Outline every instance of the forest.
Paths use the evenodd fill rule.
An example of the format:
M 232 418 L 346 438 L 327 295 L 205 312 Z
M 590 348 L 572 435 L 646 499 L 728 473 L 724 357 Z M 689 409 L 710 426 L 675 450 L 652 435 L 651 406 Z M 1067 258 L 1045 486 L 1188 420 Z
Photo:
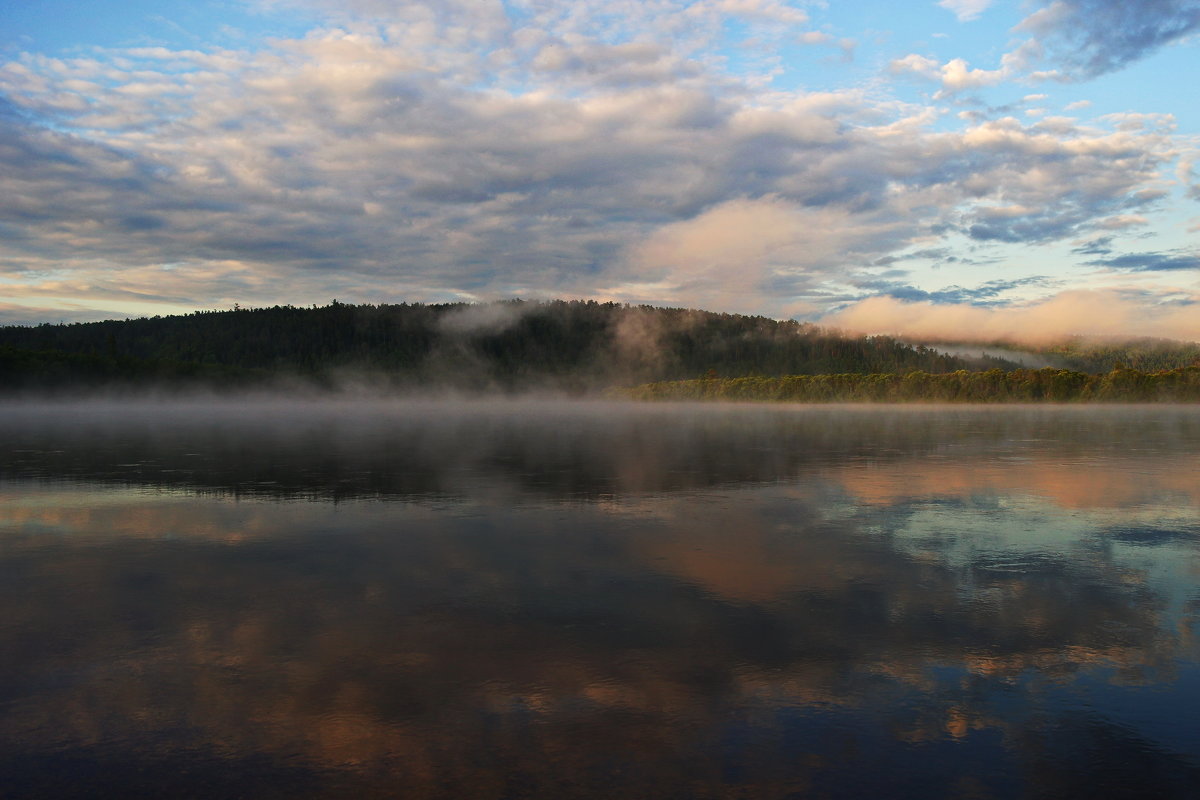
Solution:
M 0 327 L 0 393 L 67 393 L 103 390 L 158 391 L 288 389 L 332 390 L 363 387 L 377 391 L 451 390 L 516 392 L 550 390 L 578 394 L 599 393 L 645 400 L 740 400 L 806 402 L 1200 400 L 1200 350 L 1197 345 L 1146 340 L 1127 344 L 1072 341 L 1039 350 L 1081 367 L 1026 369 L 1020 363 L 992 356 L 966 357 L 885 336 L 853 336 L 807 323 L 695 310 L 581 301 L 352 305 L 336 301 L 324 306 L 199 311 L 192 314 L 83 323 Z
M 1200 402 L 1200 365 L 1150 372 L 1119 366 L 1106 373 L 1091 374 L 1056 368 L 972 371 L 963 370 L 940 374 L 917 371 L 905 373 L 798 375 L 779 377 L 714 378 L 649 383 L 613 393 L 620 396 L 641 400 L 772 401 L 806 403 L 837 402 L 1069 402 L 1094 401 L 1117 402 Z
M 478 305 L 448 304 L 349 305 L 335 301 L 327 306 L 304 308 L 290 306 L 198 312 L 186 315 L 83 323 L 0 328 L 0 385 L 9 390 L 68 390 L 77 388 L 130 386 L 244 388 L 286 381 L 325 389 L 361 382 L 382 388 L 448 388 L 509 391 L 541 389 L 587 392 L 614 386 L 716 375 L 729 376 L 924 370 L 933 373 L 994 366 L 1017 366 L 997 359 L 963 359 L 885 337 L 849 337 L 808 324 L 743 315 L 587 301 L 503 302 Z
M 1119 365 L 1146 372 L 1169 370 L 1200 363 L 1200 343 L 1143 337 L 1118 339 L 1114 338 L 1086 338 L 1077 336 L 1038 344 L 1016 344 L 1002 340 L 983 344 L 949 346 L 932 342 L 924 343 L 940 350 L 955 352 L 990 352 L 994 355 L 1022 362 L 1023 367 L 1051 367 L 1095 374 L 1110 371 Z

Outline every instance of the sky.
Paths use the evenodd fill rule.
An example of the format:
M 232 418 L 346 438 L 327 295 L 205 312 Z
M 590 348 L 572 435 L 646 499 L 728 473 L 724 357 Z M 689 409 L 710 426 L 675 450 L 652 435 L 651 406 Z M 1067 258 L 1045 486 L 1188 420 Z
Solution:
M 784 0 L 434 0 L 0 0 L 0 324 L 80 321 L 283 304 L 435 302 L 578 298 L 689 307 L 814 321 L 856 331 L 955 340 L 1052 337 L 1069 333 L 1200 338 L 1200 0 L 953 0 L 788 2 Z

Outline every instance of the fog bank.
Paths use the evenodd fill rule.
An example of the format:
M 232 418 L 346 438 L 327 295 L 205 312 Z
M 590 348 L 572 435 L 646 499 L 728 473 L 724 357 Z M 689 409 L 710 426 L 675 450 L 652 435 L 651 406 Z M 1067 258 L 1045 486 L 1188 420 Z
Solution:
M 870 297 L 821 320 L 824 324 L 863 334 L 886 334 L 914 340 L 965 343 L 990 343 L 1003 341 L 1019 345 L 1040 346 L 1064 340 L 1074 336 L 1121 338 L 1155 337 L 1200 342 L 1200 310 L 1193 298 L 1174 304 L 1158 304 L 1113 291 L 1077 291 L 1062 292 L 1050 298 L 1021 306 L 1001 307 L 983 307 L 966 304 L 938 304 L 926 301 L 910 302 L 888 297 Z

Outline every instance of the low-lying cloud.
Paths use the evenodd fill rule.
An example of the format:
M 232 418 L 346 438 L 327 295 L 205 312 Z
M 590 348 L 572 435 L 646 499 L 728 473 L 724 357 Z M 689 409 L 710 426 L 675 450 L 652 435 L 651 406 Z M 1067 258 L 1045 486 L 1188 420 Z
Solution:
M 1039 345 L 1062 340 L 1076 335 L 1104 337 L 1156 337 L 1200 342 L 1200 296 L 1169 302 L 1111 291 L 1063 291 L 1050 298 L 1020 306 L 1000 307 L 982 307 L 968 304 L 938 304 L 930 302 L 910 302 L 889 297 L 870 297 L 823 319 L 823 323 L 866 334 L 889 334 L 909 339 L 933 342 L 1004 342 Z

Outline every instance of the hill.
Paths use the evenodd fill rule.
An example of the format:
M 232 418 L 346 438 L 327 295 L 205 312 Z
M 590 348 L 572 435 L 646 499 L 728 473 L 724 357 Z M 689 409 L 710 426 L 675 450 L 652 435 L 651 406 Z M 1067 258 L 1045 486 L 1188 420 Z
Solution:
M 966 357 L 977 356 L 983 353 L 1018 363 L 1027 368 L 1051 367 L 1093 374 L 1102 374 L 1123 367 L 1146 372 L 1173 370 L 1200 365 L 1200 343 L 1154 338 L 1097 338 L 1074 337 L 1060 341 L 1041 344 L 1019 343 L 1001 340 L 988 343 L 961 344 L 926 341 L 918 343 L 949 354 Z
M 326 388 L 359 380 L 389 387 L 442 387 L 509 390 L 547 388 L 584 392 L 609 386 L 713 376 L 728 377 L 832 373 L 947 372 L 961 369 L 1017 366 L 996 358 L 966 359 L 884 336 L 850 337 L 796 321 L 683 309 L 578 301 L 447 304 L 350 305 L 334 301 L 327 306 L 306 308 L 289 306 L 197 312 L 185 315 L 69 324 L 0 327 L 0 385 L 8 390 L 93 388 L 102 386 L 251 387 L 289 379 Z
M 1065 368 L 1094 373 L 1106 372 L 1122 366 L 1143 371 L 1172 370 L 1200 364 L 1200 344 L 1161 339 L 1143 338 L 1128 340 L 1102 340 L 1077 338 L 1042 348 L 1041 352 L 1050 357 L 1060 359 Z

